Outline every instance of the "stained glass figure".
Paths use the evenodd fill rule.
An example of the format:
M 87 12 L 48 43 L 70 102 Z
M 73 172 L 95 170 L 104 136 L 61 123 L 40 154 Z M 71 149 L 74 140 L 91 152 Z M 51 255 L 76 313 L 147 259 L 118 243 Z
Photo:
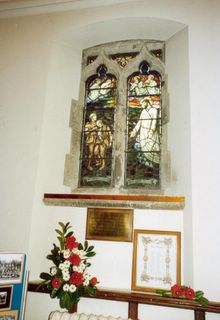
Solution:
M 103 108 L 114 107 L 115 105 L 115 99 L 116 79 L 113 75 L 109 74 L 106 74 L 106 70 L 104 66 L 100 66 L 98 70 L 98 75 L 96 75 L 90 79 L 87 83 L 87 98 L 86 96 L 87 109 L 91 104 L 92 108 Z
M 160 178 L 159 173 L 160 173 L 161 139 L 161 82 L 160 75 L 156 72 L 151 72 L 148 65 L 144 63 L 140 67 L 140 72 L 132 75 L 128 80 L 128 91 L 127 114 L 127 159 L 126 182 L 128 187 L 137 187 L 141 186 L 152 187 L 159 187 Z
M 114 126 L 114 121 L 116 98 L 116 79 L 114 75 L 107 73 L 107 68 L 102 64 L 97 70 L 97 74 L 89 78 L 86 83 L 86 102 L 84 114 L 84 124 L 82 138 L 81 165 L 81 179 L 80 186 L 93 186 L 95 187 L 110 186 L 112 181 L 112 155 Z

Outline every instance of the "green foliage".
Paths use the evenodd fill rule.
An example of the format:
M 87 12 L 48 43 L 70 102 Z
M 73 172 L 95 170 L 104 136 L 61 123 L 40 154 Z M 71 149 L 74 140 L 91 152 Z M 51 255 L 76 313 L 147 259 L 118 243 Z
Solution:
M 97 253 L 93 252 L 89 252 L 85 255 L 88 257 L 92 257 Z
M 86 251 L 88 247 L 88 243 L 87 239 L 84 243 L 84 250 Z
M 96 288 L 93 281 L 90 282 L 86 269 L 92 264 L 86 260 L 95 255 L 94 246 L 89 246 L 87 239 L 82 246 L 82 243 L 77 243 L 75 237 L 73 237 L 73 231 L 69 230 L 72 228 L 69 222 L 65 224 L 63 222 L 59 222 L 59 228 L 55 229 L 59 243 L 58 247 L 55 243 L 46 258 L 54 264 L 50 269 L 50 273 L 42 272 L 39 277 L 43 280 L 41 284 L 46 284 L 50 293 L 50 298 L 58 298 L 60 302 L 60 307 L 69 310 L 71 309 L 73 305 L 77 303 L 86 291 L 90 296 L 95 296 Z M 75 275 L 71 278 L 74 272 L 79 274 L 80 282 Z M 75 271 L 74 267 L 79 267 L 79 260 L 81 266 L 78 271 Z M 74 260 L 74 255 L 79 255 L 78 259 Z M 62 272 L 65 267 L 65 273 Z M 92 278 L 96 282 L 96 278 Z M 78 250 L 81 251 L 79 254 Z
M 53 298 L 55 298 L 57 295 L 58 290 L 57 289 L 53 289 L 50 293 L 50 297 Z
M 81 243 L 79 243 L 78 248 L 79 250 L 83 250 L 83 247 Z
M 91 285 L 88 285 L 87 289 L 88 293 L 90 296 L 95 297 L 96 291 L 95 287 L 90 284 Z
M 51 280 L 52 278 L 52 276 L 50 274 L 43 272 L 40 274 L 40 278 L 47 281 L 47 280 Z

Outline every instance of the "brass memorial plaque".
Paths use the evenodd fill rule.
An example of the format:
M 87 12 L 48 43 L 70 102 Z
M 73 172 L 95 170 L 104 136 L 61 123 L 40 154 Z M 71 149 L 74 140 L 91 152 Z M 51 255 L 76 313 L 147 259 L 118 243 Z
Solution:
M 125 241 L 131 242 L 133 233 L 133 209 L 123 209 L 101 208 L 88 208 L 87 211 L 86 239 L 95 240 Z

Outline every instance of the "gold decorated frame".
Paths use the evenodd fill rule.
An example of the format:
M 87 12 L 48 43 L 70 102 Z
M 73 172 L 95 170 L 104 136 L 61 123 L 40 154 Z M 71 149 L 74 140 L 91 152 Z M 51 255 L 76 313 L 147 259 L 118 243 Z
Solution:
M 9 320 L 7 319 L 14 320 L 18 320 L 18 310 L 13 310 L 9 311 L 4 311 L 0 312 L 0 319 L 3 320 Z
M 86 235 L 86 239 L 91 240 L 97 240 L 116 241 L 131 242 L 133 237 L 133 209 L 108 208 L 88 208 L 87 211 Z
M 172 285 L 181 283 L 181 233 L 174 231 L 141 230 L 134 230 L 133 256 L 132 275 L 132 289 L 139 291 L 154 291 L 157 289 L 165 289 L 169 290 Z

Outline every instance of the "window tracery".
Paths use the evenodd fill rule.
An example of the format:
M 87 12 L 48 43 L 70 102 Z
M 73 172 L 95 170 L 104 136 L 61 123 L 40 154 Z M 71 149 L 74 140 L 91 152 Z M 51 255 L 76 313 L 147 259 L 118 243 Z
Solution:
M 126 192 L 141 193 L 147 190 L 161 192 L 165 179 L 165 168 L 169 160 L 167 156 L 167 140 L 165 126 L 168 121 L 168 97 L 164 61 L 164 41 L 132 40 L 101 45 L 84 50 L 83 55 L 81 81 L 79 101 L 75 101 L 72 108 L 71 121 L 73 130 L 71 146 L 71 152 L 67 159 L 65 168 L 67 173 L 65 177 L 66 184 L 71 186 L 72 190 L 89 189 L 93 192 L 102 192 L 106 189 L 122 193 Z M 78 173 L 74 172 L 70 178 L 71 166 L 77 167 L 78 162 Z

